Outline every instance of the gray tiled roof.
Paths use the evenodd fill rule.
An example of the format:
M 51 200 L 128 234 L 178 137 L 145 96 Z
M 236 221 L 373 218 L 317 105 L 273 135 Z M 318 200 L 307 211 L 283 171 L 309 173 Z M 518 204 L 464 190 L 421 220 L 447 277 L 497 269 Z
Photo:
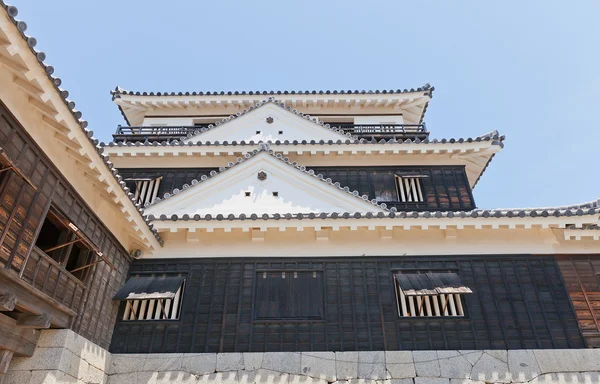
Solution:
M 388 212 L 370 213 L 356 213 L 352 212 L 334 213 L 312 213 L 308 214 L 296 213 L 237 215 L 232 214 L 226 215 L 219 214 L 215 215 L 208 214 L 206 215 L 161 215 L 157 217 L 153 215 L 148 216 L 150 220 L 158 220 L 163 221 L 170 220 L 174 221 L 181 220 L 193 220 L 197 221 L 204 220 L 266 220 L 273 219 L 277 220 L 284 219 L 288 220 L 295 219 L 318 219 L 381 218 L 498 218 L 506 217 L 511 218 L 540 217 L 567 217 L 591 215 L 596 215 L 600 214 L 600 208 L 595 207 L 564 209 L 564 207 L 559 207 L 555 208 L 535 208 L 513 209 L 509 210 L 501 209 L 461 211 L 456 212 L 450 211 L 420 211 L 398 212 L 392 207 Z
M 318 141 L 313 140 L 291 141 L 286 140 L 266 141 L 270 144 L 281 145 L 313 145 L 318 144 L 322 145 L 361 144 L 444 144 L 467 143 L 488 141 L 492 141 L 492 145 L 498 145 L 503 147 L 504 135 L 500 135 L 498 131 L 494 131 L 473 138 L 427 139 L 422 140 L 418 139 L 413 140 L 409 139 L 403 140 L 398 140 L 393 138 L 388 140 L 368 140 L 363 138 L 359 139 L 355 137 L 349 138 L 345 140 L 327 141 L 322 140 Z M 101 146 L 116 147 L 167 146 L 233 146 L 256 145 L 262 142 L 247 141 L 225 141 L 221 142 L 217 141 L 212 142 L 208 141 L 202 142 L 202 141 L 183 143 L 189 137 L 183 137 L 179 140 L 165 141 L 160 142 L 156 141 L 134 142 L 118 142 L 100 143 Z M 324 127 L 328 128 L 328 124 L 324 124 Z
M 218 171 L 211 171 L 209 175 L 203 175 L 200 180 L 192 179 L 191 184 L 184 184 L 182 189 L 175 189 L 170 193 L 165 193 L 162 199 L 158 197 L 154 199 L 152 203 L 147 203 L 145 207 L 151 206 L 172 197 L 209 179 L 221 174 L 234 167 L 250 159 L 263 152 L 268 154 L 274 158 L 292 167 L 328 184 L 361 200 L 372 204 L 372 205 L 387 211 L 387 207 L 385 203 L 378 204 L 376 200 L 369 200 L 368 195 L 361 195 L 357 190 L 351 191 L 347 186 L 341 186 L 339 182 L 334 182 L 329 178 L 325 178 L 320 174 L 315 174 L 313 170 L 308 169 L 304 166 L 300 166 L 297 162 L 292 162 L 289 158 L 284 157 L 280 154 L 275 154 L 266 143 L 261 143 L 258 148 L 250 153 L 246 153 L 243 157 L 239 157 L 236 162 L 229 162 L 226 167 L 220 167 Z
M 137 96 L 222 96 L 255 95 L 324 95 L 355 95 L 359 94 L 368 95 L 401 94 L 415 92 L 427 92 L 431 99 L 433 95 L 434 87 L 427 83 L 423 86 L 415 89 L 379 90 L 339 90 L 285 91 L 216 91 L 194 92 L 150 92 L 128 91 L 123 89 L 118 86 L 111 91 L 112 99 L 118 98 L 122 95 Z M 118 105 L 119 111 L 128 125 L 131 125 L 122 107 Z M 428 102 L 423 109 L 418 123 L 422 123 L 428 104 Z
M 119 95 L 148 96 L 226 96 L 249 95 L 329 95 L 362 94 L 374 95 L 385 94 L 399 94 L 415 92 L 422 92 L 429 91 L 430 98 L 435 88 L 428 83 L 421 87 L 408 89 L 386 90 L 322 90 L 276 91 L 272 90 L 268 91 L 223 91 L 177 92 L 150 92 L 128 91 L 123 89 L 118 86 L 111 93 L 115 98 Z
M 98 145 L 99 141 L 93 137 L 93 131 L 86 129 L 88 125 L 87 121 L 81 119 L 82 113 L 75 109 L 75 104 L 72 100 L 68 99 L 69 93 L 68 91 L 60 87 L 62 80 L 54 75 L 54 67 L 44 62 L 46 58 L 45 53 L 34 48 L 37 43 L 36 38 L 26 35 L 27 25 L 24 21 L 17 20 L 18 10 L 15 6 L 8 5 L 2 0 L 0 0 L 0 5 L 6 11 L 9 18 L 19 31 L 22 37 L 27 43 L 31 51 L 35 56 L 49 79 L 52 83 L 71 113 L 102 159 L 131 201 L 135 204 L 134 197 L 120 177 L 116 169 L 110 161 L 108 156 L 103 154 L 104 148 Z M 144 218 L 147 225 L 150 229 L 159 243 L 162 245 L 162 240 L 148 219 Z M 141 215 L 143 211 L 140 205 L 136 204 L 138 213 Z

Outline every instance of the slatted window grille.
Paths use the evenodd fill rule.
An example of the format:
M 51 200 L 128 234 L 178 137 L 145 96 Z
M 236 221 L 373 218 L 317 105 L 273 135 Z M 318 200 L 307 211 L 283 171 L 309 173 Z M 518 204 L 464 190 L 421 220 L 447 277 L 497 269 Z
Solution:
M 175 320 L 179 319 L 183 292 L 183 288 L 184 284 L 182 284 L 176 292 L 174 297 L 171 299 L 157 299 L 135 300 L 126 300 L 126 305 L 123 317 L 123 320 L 129 321 L 136 320 Z
M 424 202 L 424 196 L 421 176 L 403 176 L 395 175 L 398 195 L 398 200 L 405 203 L 410 202 Z
M 459 316 L 465 316 L 461 295 L 457 294 L 424 295 L 418 296 L 407 296 L 403 294 L 402 290 L 398 290 L 398 300 L 399 302 L 398 309 L 400 317 L 432 317 Z
M 147 203 L 152 203 L 154 199 L 158 196 L 159 189 L 162 178 L 162 175 L 161 177 L 150 179 L 152 178 L 136 179 L 125 179 L 128 181 L 135 182 L 135 189 L 134 198 L 135 202 L 143 205 Z
M 397 275 L 395 279 L 394 278 L 397 300 L 398 313 L 400 317 L 465 317 L 465 311 L 463 301 L 463 294 L 467 294 L 472 293 L 471 289 L 467 287 L 463 284 L 455 273 L 413 273 Z M 454 280 L 453 284 L 447 284 L 449 278 Z

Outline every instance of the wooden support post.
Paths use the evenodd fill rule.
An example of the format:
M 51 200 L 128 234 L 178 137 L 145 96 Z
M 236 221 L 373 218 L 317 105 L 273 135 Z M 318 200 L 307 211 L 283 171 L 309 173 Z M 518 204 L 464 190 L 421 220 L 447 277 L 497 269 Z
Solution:
M 19 356 L 32 356 L 36 346 L 39 335 L 39 331 L 21 328 L 16 325 L 16 320 L 13 319 L 3 314 L 0 314 L 0 350 L 8 350 Z
M 37 315 L 19 314 L 17 318 L 17 326 L 21 328 L 45 329 L 49 329 L 51 324 L 51 316 L 47 314 Z
M 17 302 L 17 298 L 15 294 L 11 293 L 8 293 L 0 295 L 0 311 L 13 311 L 15 307 Z

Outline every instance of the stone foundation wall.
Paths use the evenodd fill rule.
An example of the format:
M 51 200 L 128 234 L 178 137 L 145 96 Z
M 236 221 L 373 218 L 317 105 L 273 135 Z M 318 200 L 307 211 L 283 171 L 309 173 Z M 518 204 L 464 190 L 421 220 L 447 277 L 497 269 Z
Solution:
M 110 367 L 111 353 L 70 330 L 50 330 L 42 331 L 35 351 L 32 357 L 13 357 L 7 373 L 2 384 L 61 384 L 65 383 L 82 384 L 108 383 L 108 374 Z
M 43 331 L 38 348 L 32 358 L 14 358 L 3 384 L 60 384 L 64 383 L 87 384 L 159 384 L 163 383 L 190 384 L 214 383 L 249 384 L 438 384 L 481 383 L 600 383 L 600 349 L 542 350 L 403 351 L 327 352 L 289 352 L 201 354 L 112 354 L 68 330 Z

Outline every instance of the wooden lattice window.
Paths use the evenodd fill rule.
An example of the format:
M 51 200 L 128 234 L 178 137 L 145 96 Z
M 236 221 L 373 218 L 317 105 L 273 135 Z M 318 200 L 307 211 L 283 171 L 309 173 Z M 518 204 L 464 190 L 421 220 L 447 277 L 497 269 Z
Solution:
M 418 175 L 396 175 L 395 177 L 398 196 L 398 201 L 405 203 L 420 203 L 425 201 L 425 197 L 423 185 L 422 180 L 424 176 Z
M 133 190 L 135 202 L 143 205 L 147 204 L 152 203 L 157 196 L 159 191 L 160 185 L 163 176 L 156 178 L 134 178 L 124 179 L 134 186 Z
M 123 288 L 117 293 L 113 299 L 125 301 L 125 308 L 123 314 L 122 320 L 126 321 L 155 320 L 178 320 L 180 315 L 185 279 L 181 276 L 136 276 L 129 279 Z
M 463 295 L 472 293 L 471 289 L 465 286 L 456 273 L 399 273 L 395 275 L 395 284 L 398 306 L 398 313 L 400 317 L 464 317 L 466 312 L 463 301 Z

